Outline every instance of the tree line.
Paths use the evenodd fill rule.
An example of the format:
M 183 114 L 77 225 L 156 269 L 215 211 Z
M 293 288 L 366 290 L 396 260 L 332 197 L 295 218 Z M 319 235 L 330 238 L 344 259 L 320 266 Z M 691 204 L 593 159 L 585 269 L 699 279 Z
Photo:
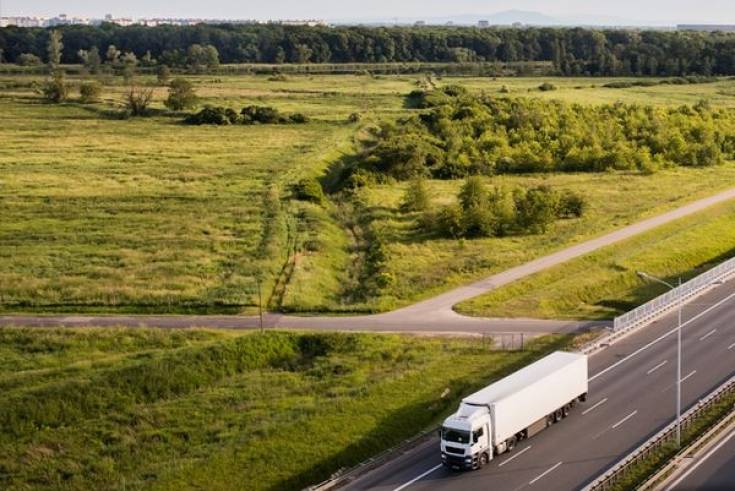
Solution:
M 435 90 L 416 90 L 408 96 L 408 103 L 423 110 L 419 114 L 381 124 L 364 142 L 363 156 L 344 175 L 344 184 L 354 187 L 370 181 L 391 178 L 404 181 L 421 175 L 441 179 L 452 179 L 475 175 L 547 172 L 597 172 L 613 170 L 629 170 L 649 173 L 667 165 L 704 166 L 716 165 L 735 155 L 735 114 L 727 109 L 713 108 L 704 100 L 692 106 L 666 107 L 620 103 L 592 106 L 530 98 L 507 98 L 501 95 L 473 94 L 460 86 L 448 86 Z
M 191 46 L 208 47 L 193 58 L 211 56 L 214 49 L 222 63 L 383 63 L 396 62 L 552 62 L 557 72 L 564 75 L 639 75 L 656 76 L 713 75 L 735 75 L 735 33 L 722 33 L 649 31 L 572 28 L 521 28 L 419 27 L 320 27 L 263 25 L 213 25 L 144 27 L 104 24 L 100 26 L 61 26 L 67 48 L 62 63 L 79 63 L 79 52 L 96 48 L 105 55 L 109 46 L 134 54 L 139 60 L 147 56 L 159 63 L 174 67 L 191 64 Z M 27 62 L 30 57 L 44 58 L 50 30 L 11 27 L 0 28 L 0 53 L 5 61 L 12 63 Z

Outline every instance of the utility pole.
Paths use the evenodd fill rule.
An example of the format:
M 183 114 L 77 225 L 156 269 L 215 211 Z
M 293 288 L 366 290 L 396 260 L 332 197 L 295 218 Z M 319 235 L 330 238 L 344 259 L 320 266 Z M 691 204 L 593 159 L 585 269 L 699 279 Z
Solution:
M 662 284 L 672 289 L 677 291 L 678 316 L 677 339 L 677 359 L 676 382 L 676 438 L 677 448 L 681 448 L 681 376 L 682 354 L 682 320 L 683 300 L 682 280 L 680 276 L 678 283 L 678 288 L 666 281 L 643 272 L 637 272 L 638 276 L 644 279 Z
M 682 286 L 682 281 L 679 277 L 678 302 L 678 306 L 677 351 L 677 429 L 676 434 L 677 448 L 681 448 L 681 385 L 682 345 L 682 316 L 683 302 L 681 284 Z
M 260 276 L 256 277 L 256 281 L 258 290 L 259 306 L 259 317 L 260 329 L 261 333 L 264 333 L 263 314 L 262 296 L 261 281 Z

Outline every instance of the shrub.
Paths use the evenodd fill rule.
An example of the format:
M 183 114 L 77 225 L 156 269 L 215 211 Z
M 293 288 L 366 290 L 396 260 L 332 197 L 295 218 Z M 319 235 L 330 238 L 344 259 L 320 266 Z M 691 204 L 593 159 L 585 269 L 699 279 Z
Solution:
M 437 215 L 435 220 L 436 230 L 434 230 L 443 236 L 455 238 L 458 238 L 464 235 L 464 222 L 462 209 L 456 205 L 450 205 L 442 208 Z
M 163 64 L 158 67 L 157 74 L 157 80 L 159 85 L 164 86 L 168 84 L 170 80 L 171 72 L 167 65 Z
M 424 211 L 430 207 L 430 198 L 423 178 L 419 177 L 410 182 L 404 194 L 401 204 L 401 209 L 408 212 Z
M 208 106 L 194 114 L 192 114 L 185 118 L 185 123 L 193 125 L 228 125 L 240 123 L 240 118 L 237 113 L 237 112 L 229 108 Z
M 80 103 L 86 104 L 98 102 L 101 96 L 102 92 L 102 86 L 99 82 L 95 81 L 91 81 L 80 84 Z
M 293 186 L 293 190 L 296 198 L 303 201 L 308 201 L 320 204 L 324 202 L 324 195 L 322 187 L 316 178 L 304 178 Z
M 60 71 L 56 71 L 53 75 L 51 79 L 46 82 L 42 88 L 42 93 L 45 99 L 50 102 L 57 103 L 63 102 L 68 98 L 69 88 L 65 81 L 64 73 Z
M 578 218 L 582 216 L 587 208 L 587 202 L 585 198 L 579 194 L 569 190 L 568 190 L 561 195 L 560 200 L 558 214 L 559 218 Z
M 543 82 L 538 88 L 539 90 L 544 92 L 547 91 L 553 91 L 557 89 L 557 88 L 554 84 L 547 82 Z
M 132 116 L 143 116 L 147 114 L 148 108 L 153 99 L 153 90 L 148 88 L 137 87 L 133 86 L 129 90 L 126 97 L 126 107 Z
M 169 93 L 167 98 L 164 102 L 165 106 L 170 109 L 175 111 L 179 111 L 196 106 L 198 98 L 192 84 L 188 80 L 181 78 L 177 78 L 172 81 L 169 88 Z
M 359 113 L 353 112 L 355 113 L 351 113 L 348 118 L 348 122 L 353 123 L 357 123 L 361 121 L 361 116 Z
M 309 122 L 309 118 L 305 115 L 302 113 L 293 113 L 288 116 L 288 118 L 289 122 L 297 124 L 304 124 Z
M 247 106 L 241 111 L 241 115 L 243 124 L 254 124 L 258 123 L 263 124 L 278 124 L 286 121 L 286 118 L 282 117 L 277 109 L 266 106 Z
M 19 55 L 17 59 L 17 63 L 22 66 L 38 66 L 42 64 L 42 60 L 37 56 L 33 54 L 29 53 L 24 53 Z

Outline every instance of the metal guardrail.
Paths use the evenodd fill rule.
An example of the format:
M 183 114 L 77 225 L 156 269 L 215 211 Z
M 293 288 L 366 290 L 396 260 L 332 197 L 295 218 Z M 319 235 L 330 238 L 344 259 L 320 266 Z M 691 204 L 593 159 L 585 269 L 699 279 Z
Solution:
M 614 319 L 614 332 L 623 331 L 642 324 L 647 324 L 676 307 L 680 301 L 684 301 L 702 293 L 718 281 L 724 280 L 735 274 L 735 258 L 732 258 L 674 289 L 625 314 Z
M 677 423 L 674 421 L 656 434 L 583 489 L 583 491 L 603 491 L 609 489 L 625 476 L 632 466 L 644 459 L 667 443 L 675 438 Z M 734 376 L 696 404 L 683 415 L 681 421 L 682 428 L 689 426 L 706 410 L 726 396 L 735 392 L 735 377 Z
M 302 491 L 325 491 L 341 487 L 370 471 L 382 465 L 393 457 L 415 447 L 423 440 L 436 434 L 440 427 L 438 426 L 408 439 L 397 445 L 348 469 L 341 469 L 335 473 L 328 479 L 320 483 L 307 487 Z

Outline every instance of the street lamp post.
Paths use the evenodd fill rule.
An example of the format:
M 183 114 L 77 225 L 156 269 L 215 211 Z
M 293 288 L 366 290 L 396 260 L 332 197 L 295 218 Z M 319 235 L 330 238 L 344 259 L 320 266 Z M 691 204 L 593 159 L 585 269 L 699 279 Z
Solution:
M 677 359 L 676 382 L 676 436 L 677 448 L 681 448 L 681 376 L 682 354 L 682 317 L 683 301 L 681 289 L 682 281 L 679 277 L 679 287 L 677 300 L 678 308 L 677 346 Z M 644 279 L 662 284 L 675 291 L 677 287 L 666 281 L 643 272 L 638 272 L 637 275 Z

